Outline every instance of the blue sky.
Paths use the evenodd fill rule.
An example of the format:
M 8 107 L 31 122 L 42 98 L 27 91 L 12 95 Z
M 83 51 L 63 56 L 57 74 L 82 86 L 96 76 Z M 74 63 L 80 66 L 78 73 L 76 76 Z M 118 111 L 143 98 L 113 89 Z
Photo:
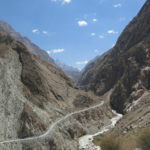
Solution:
M 86 63 L 98 55 L 100 55 L 111 48 L 115 44 L 117 39 L 124 28 L 130 21 L 138 12 L 143 5 L 146 0 L 1 0 L 0 11 L 0 20 L 3 20 L 9 23 L 16 31 L 21 33 L 24 36 L 26 36 L 33 42 L 43 49 L 49 52 L 49 54 L 52 58 L 57 59 L 67 64 L 82 69 Z

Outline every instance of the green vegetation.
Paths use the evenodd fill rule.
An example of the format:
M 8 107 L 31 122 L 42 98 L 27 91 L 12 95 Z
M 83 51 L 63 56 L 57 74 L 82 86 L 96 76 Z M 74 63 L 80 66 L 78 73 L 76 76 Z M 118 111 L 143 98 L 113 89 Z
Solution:
M 103 138 L 100 145 L 101 145 L 102 150 L 120 150 L 120 140 L 119 142 L 118 138 L 111 136 L 107 136 Z
M 148 129 L 146 129 L 142 131 L 139 137 L 138 142 L 139 140 L 139 145 L 142 149 L 143 150 L 150 150 L 150 129 L 146 130 Z
M 149 107 L 150 105 L 150 103 L 148 103 L 147 102 L 146 107 Z
M 107 135 L 99 136 L 94 139 L 94 144 L 100 146 L 102 150 L 135 150 L 137 148 L 141 148 L 141 150 L 150 150 L 150 130 L 148 127 L 147 129 L 141 130 L 141 129 L 136 131 L 132 131 L 124 135 L 118 136 Z
M 138 109 L 138 113 L 141 113 L 142 112 L 144 108 L 143 108 L 139 110 Z
M 133 116 L 129 118 L 129 121 L 133 120 L 135 118 Z

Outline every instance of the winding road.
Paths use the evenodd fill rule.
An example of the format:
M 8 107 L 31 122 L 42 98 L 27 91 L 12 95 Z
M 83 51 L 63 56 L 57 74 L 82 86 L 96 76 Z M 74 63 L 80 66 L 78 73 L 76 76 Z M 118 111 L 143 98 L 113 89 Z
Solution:
M 51 134 L 56 126 L 70 117 L 76 114 L 78 114 L 94 109 L 100 107 L 104 104 L 104 101 L 101 102 L 101 103 L 94 106 L 92 106 L 88 108 L 83 109 L 75 112 L 73 112 L 69 114 L 68 114 L 65 116 L 57 120 L 53 123 L 52 123 L 47 131 L 43 134 L 38 136 L 30 137 L 22 139 L 16 139 L 1 141 L 0 144 L 16 143 L 19 142 L 28 142 L 39 141 L 44 140 L 50 137 L 51 135 Z

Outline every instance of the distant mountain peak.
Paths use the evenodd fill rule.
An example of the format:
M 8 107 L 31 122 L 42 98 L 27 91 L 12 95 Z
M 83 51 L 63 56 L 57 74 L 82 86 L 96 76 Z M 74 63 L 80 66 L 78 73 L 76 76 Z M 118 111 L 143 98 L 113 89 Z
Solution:
M 54 66 L 56 66 L 55 62 L 54 61 L 47 53 L 47 52 L 38 47 L 37 45 L 33 43 L 26 37 L 21 36 L 21 34 L 17 32 L 7 23 L 1 20 L 0 21 L 0 29 L 4 30 L 6 32 L 16 40 L 24 44 L 28 49 L 30 51 L 41 59 L 45 61 Z
M 80 70 L 77 68 L 75 68 L 71 66 L 67 65 L 59 60 L 57 60 L 59 59 L 55 60 L 56 65 L 66 73 L 66 75 L 68 75 L 74 82 L 78 82 L 77 81 L 80 75 Z

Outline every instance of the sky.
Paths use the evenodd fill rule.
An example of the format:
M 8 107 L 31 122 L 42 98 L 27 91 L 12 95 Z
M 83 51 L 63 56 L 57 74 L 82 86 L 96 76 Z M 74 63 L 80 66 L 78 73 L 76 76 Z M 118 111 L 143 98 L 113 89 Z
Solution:
M 77 68 L 81 69 L 91 60 L 97 56 L 102 54 L 114 46 L 119 36 L 125 27 L 137 14 L 145 2 L 147 0 L 1 0 L 0 11 L 0 19 L 10 24 L 16 31 L 29 38 L 30 40 L 41 48 L 48 52 L 51 58 L 57 59 L 66 64 Z

